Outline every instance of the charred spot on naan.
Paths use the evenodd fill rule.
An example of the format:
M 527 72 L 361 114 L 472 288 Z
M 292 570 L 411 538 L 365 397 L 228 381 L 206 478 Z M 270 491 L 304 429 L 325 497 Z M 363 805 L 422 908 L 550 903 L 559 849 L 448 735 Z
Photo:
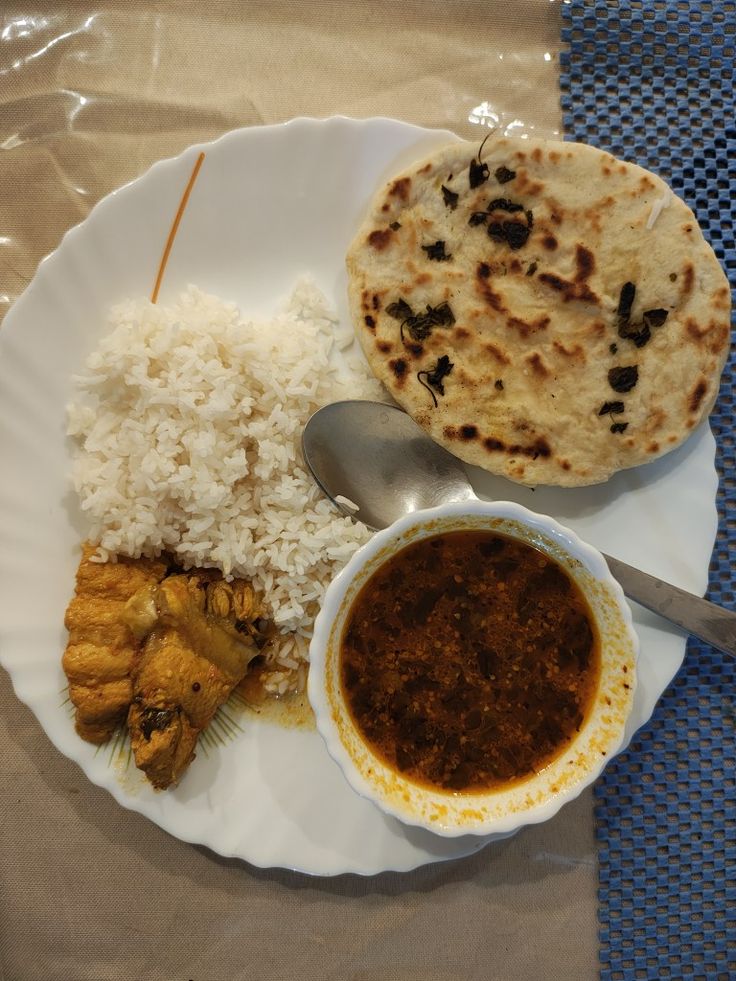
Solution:
M 395 378 L 395 382 L 399 387 L 403 386 L 406 380 L 408 369 L 407 361 L 402 357 L 399 358 L 391 359 L 388 364 Z
M 386 249 L 390 243 L 394 234 L 393 230 L 389 227 L 381 229 L 376 229 L 369 233 L 368 238 L 368 242 L 371 247 L 377 251 L 382 251 Z
M 715 309 L 724 310 L 730 310 L 730 288 L 724 285 L 724 286 L 716 290 L 713 295 L 713 305 Z
M 576 282 L 582 282 L 589 278 L 595 272 L 595 258 L 592 252 L 585 246 L 578 243 L 575 247 L 576 272 L 575 277 Z
M 361 293 L 360 304 L 363 320 L 363 324 L 373 332 L 377 324 L 377 315 L 381 308 L 381 300 L 378 293 L 364 289 Z
M 535 351 L 526 356 L 525 361 L 529 366 L 533 373 L 541 378 L 546 378 L 551 375 L 551 371 L 545 363 L 539 352 Z
M 525 338 L 538 332 L 547 329 L 551 322 L 550 316 L 545 315 L 541 315 L 537 319 L 531 322 L 522 319 L 518 317 L 511 317 L 507 318 L 506 323 L 507 327 L 512 330 L 517 331 L 520 336 Z
M 662 407 L 654 407 L 650 412 L 646 421 L 645 428 L 646 433 L 652 435 L 650 434 L 657 432 L 663 428 L 667 420 L 667 414 Z
M 479 279 L 487 279 L 491 277 L 503 277 L 507 275 L 513 264 L 502 261 L 488 259 L 484 259 L 476 266 L 476 274 Z
M 692 293 L 695 280 L 695 270 L 693 265 L 691 262 L 687 262 L 681 271 L 680 282 L 680 295 L 683 300 Z
M 575 343 L 569 346 L 556 339 L 552 341 L 552 349 L 563 358 L 572 361 L 576 361 L 583 364 L 587 361 L 584 348 L 579 344 Z M 605 326 L 601 324 L 602 332 L 605 332 Z
M 710 321 L 702 327 L 693 317 L 687 317 L 684 326 L 684 332 L 687 339 L 699 347 L 703 347 L 714 355 L 719 355 L 727 348 L 730 340 L 730 325 L 722 322 Z
M 507 444 L 504 440 L 494 436 L 490 436 L 483 439 L 483 445 L 489 453 L 503 453 L 511 457 L 523 456 L 535 460 L 540 457 L 547 458 L 552 455 L 551 447 L 544 436 L 539 436 L 530 444 L 515 443 Z
M 364 314 L 373 313 L 377 313 L 381 308 L 381 298 L 380 294 L 376 292 L 372 292 L 367 289 L 363 289 L 360 296 L 361 308 Z
M 719 356 L 727 354 L 730 343 L 731 329 L 729 323 L 719 323 L 713 325 L 712 332 L 713 336 L 709 349 L 712 354 Z M 714 370 L 718 367 L 714 365 Z
M 470 442 L 477 439 L 479 435 L 478 427 L 474 424 L 468 423 L 458 427 L 451 425 L 445 426 L 443 430 L 445 437 L 451 440 L 460 440 L 464 442 Z
M 499 363 L 503 365 L 507 365 L 511 364 L 511 360 L 509 356 L 495 344 L 491 342 L 487 342 L 484 346 L 484 350 L 494 358 Z
M 688 408 L 691 413 L 697 413 L 704 398 L 708 390 L 708 385 L 706 379 L 701 377 L 690 392 L 688 398 Z
M 476 289 L 483 301 L 496 312 L 505 313 L 509 312 L 504 304 L 504 298 L 492 288 L 489 281 L 491 277 L 492 269 L 491 265 L 485 261 L 481 261 L 476 268 Z
M 519 170 L 517 179 L 514 186 L 514 191 L 525 197 L 536 197 L 542 195 L 546 189 L 546 185 L 542 182 L 538 180 L 530 178 L 528 172 L 524 169 Z
M 585 282 L 570 282 L 553 273 L 539 273 L 536 278 L 545 285 L 559 294 L 565 303 L 576 301 L 599 305 L 602 301 L 588 286 Z
M 407 202 L 412 184 L 411 178 L 407 176 L 396 180 L 392 184 L 388 192 L 390 197 L 397 198 L 403 202 Z

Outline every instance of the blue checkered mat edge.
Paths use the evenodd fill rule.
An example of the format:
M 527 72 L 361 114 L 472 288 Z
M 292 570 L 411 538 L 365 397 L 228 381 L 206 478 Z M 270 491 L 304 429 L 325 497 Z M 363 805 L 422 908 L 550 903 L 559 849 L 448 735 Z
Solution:
M 599 862 L 600 971 L 602 981 L 666 978 L 724 981 L 736 978 L 736 661 L 698 642 L 690 641 L 683 668 L 664 695 L 650 723 L 638 733 L 628 750 L 609 765 L 595 790 Z M 736 285 L 736 109 L 732 82 L 736 49 L 736 0 L 624 0 L 618 3 L 572 1 L 562 5 L 561 91 L 565 138 L 591 143 L 658 172 L 691 205 L 726 271 L 732 286 Z M 709 598 L 733 608 L 735 576 L 729 555 L 736 540 L 736 466 L 733 429 L 736 377 L 732 352 L 711 421 L 717 444 L 719 530 L 711 567 Z

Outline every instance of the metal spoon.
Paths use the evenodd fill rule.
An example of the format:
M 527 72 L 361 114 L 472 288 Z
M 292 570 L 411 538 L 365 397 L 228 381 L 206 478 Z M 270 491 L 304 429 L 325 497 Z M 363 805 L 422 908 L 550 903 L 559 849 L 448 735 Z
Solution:
M 404 514 L 444 503 L 476 499 L 461 462 L 436 443 L 402 410 L 382 403 L 362 401 L 345 401 L 331 404 L 314 413 L 305 427 L 302 442 L 305 460 L 318 484 L 343 512 L 355 517 L 374 530 L 386 527 Z M 611 571 L 629 598 L 724 652 L 736 657 L 736 614 L 604 554 Z

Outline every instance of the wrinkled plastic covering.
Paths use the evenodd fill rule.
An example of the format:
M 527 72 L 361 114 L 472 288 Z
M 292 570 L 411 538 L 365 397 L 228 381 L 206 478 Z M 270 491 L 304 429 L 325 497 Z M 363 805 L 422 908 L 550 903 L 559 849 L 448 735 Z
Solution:
M 143 3 L 134 0 L 91 7 L 83 3 L 33 3 L 24 8 L 3 4 L 0 48 L 0 317 L 29 282 L 40 259 L 55 248 L 65 230 L 82 220 L 97 200 L 145 171 L 153 162 L 237 127 L 279 122 L 298 115 L 386 115 L 468 136 L 481 125 L 499 125 L 509 131 L 550 135 L 560 130 L 557 78 L 558 7 L 546 0 L 425 2 L 342 0 L 314 3 Z
M 4 674 L 0 678 L 0 714 L 5 728 L 0 780 L 7 789 L 0 804 L 3 831 L 0 973 L 17 980 L 52 977 L 132 979 L 294 977 L 303 979 L 374 978 L 591 978 L 597 966 L 595 857 L 590 794 L 564 809 L 556 819 L 462 861 L 369 880 L 313 881 L 286 872 L 261 872 L 181 843 L 119 806 L 52 748 L 29 712 L 17 701 Z M 123 2 L 92 5 L 77 3 L 3 4 L 0 19 L 0 318 L 30 281 L 39 262 L 101 197 L 144 172 L 154 162 L 234 128 L 282 121 L 298 115 L 391 116 L 475 139 L 487 125 L 511 132 L 553 136 L 561 131 L 558 92 L 559 6 L 547 0 L 404 0 L 289 2 Z

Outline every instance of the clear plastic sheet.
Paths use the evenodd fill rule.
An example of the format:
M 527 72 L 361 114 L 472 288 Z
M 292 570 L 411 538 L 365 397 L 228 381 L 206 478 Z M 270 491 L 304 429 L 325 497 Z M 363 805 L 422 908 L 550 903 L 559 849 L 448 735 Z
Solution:
M 478 125 L 499 125 L 510 131 L 550 135 L 561 130 L 557 80 L 558 7 L 547 0 L 510 0 L 492 5 L 480 0 L 446 3 L 424 0 L 403 3 L 324 0 L 318 3 L 223 2 L 202 7 L 190 2 L 152 3 L 131 1 L 90 6 L 84 3 L 3 4 L 0 50 L 0 318 L 30 280 L 40 259 L 55 248 L 66 229 L 81 221 L 98 199 L 142 173 L 154 162 L 234 128 L 281 121 L 300 115 L 323 117 L 338 113 L 359 117 L 385 115 L 470 136 Z
M 34 718 L 15 698 L 5 674 L 0 679 L 0 728 L 5 748 L 0 769 L 0 816 L 4 828 L 0 878 L 0 973 L 16 981 L 64 979 L 280 978 L 325 979 L 535 979 L 540 977 L 591 978 L 597 965 L 595 849 L 589 793 L 552 820 L 463 861 L 368 879 L 311 880 L 288 872 L 255 870 L 172 839 L 137 815 L 125 812 L 49 745 Z M 555 0 L 451 0 L 275 2 L 120 2 L 3 4 L 0 26 L 0 318 L 28 284 L 39 263 L 103 196 L 145 171 L 153 162 L 237 127 L 277 122 L 301 115 L 390 116 L 474 138 L 483 126 L 550 136 L 560 132 L 558 84 L 559 6 Z

